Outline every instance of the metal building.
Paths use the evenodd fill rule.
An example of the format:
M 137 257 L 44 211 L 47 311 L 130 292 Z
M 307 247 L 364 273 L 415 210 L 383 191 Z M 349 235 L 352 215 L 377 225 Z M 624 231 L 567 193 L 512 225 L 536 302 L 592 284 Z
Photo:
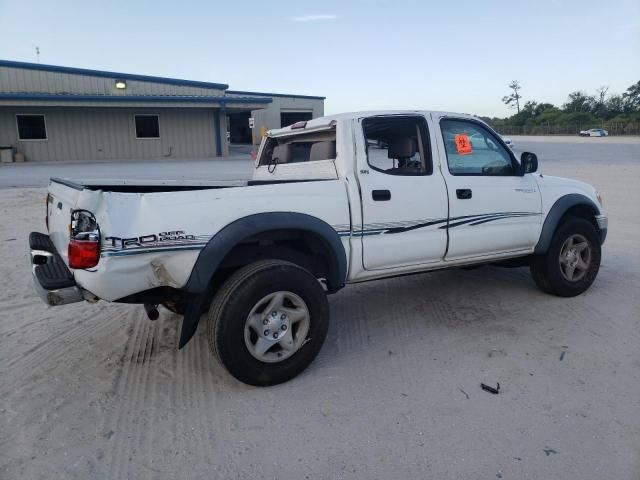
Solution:
M 23 158 L 29 161 L 73 161 L 175 158 L 209 158 L 228 155 L 228 142 L 257 143 L 266 130 L 287 125 L 301 119 L 308 119 L 323 115 L 324 97 L 230 91 L 224 84 L 0 60 L 0 148 L 11 147 L 15 158 Z
M 290 125 L 298 121 L 310 120 L 324 115 L 324 103 L 325 97 L 271 93 L 265 93 L 227 90 L 227 94 L 261 98 L 263 99 L 270 98 L 271 102 L 267 107 L 249 112 L 230 113 L 228 116 L 230 137 L 231 143 L 246 143 L 251 142 L 255 144 L 260 142 L 261 138 L 267 130 Z M 253 129 L 247 128 L 250 124 L 254 125 Z

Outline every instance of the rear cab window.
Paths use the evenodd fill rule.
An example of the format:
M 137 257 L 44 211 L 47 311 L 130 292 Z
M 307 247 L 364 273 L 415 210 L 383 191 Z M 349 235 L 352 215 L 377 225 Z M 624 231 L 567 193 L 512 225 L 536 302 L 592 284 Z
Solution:
M 303 132 L 293 132 L 289 135 L 285 135 L 267 138 L 264 148 L 262 150 L 259 162 L 259 166 L 273 166 L 287 164 L 294 164 L 326 160 L 334 160 L 336 157 L 336 132 L 335 127 L 321 131 Z

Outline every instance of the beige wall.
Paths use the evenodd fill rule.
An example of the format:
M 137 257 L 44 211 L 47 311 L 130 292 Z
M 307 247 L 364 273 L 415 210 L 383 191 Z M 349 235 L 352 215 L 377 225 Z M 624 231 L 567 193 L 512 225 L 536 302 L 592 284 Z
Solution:
M 218 109 L 160 108 L 94 108 L 0 107 L 0 145 L 13 145 L 19 152 L 24 153 L 27 161 L 69 161 L 136 159 L 154 159 L 166 157 L 181 158 L 211 158 L 216 156 L 216 139 L 214 115 L 218 113 Z M 18 141 L 15 115 L 20 113 L 40 113 L 45 115 L 48 140 L 40 141 Z M 134 117 L 136 113 L 153 113 L 159 115 L 160 139 L 135 139 Z M 222 115 L 221 132 L 224 145 L 224 115 Z
M 263 126 L 265 131 L 282 127 L 280 120 L 280 112 L 286 112 L 303 111 L 312 113 L 312 118 L 322 117 L 324 114 L 324 100 L 320 99 L 299 98 L 289 97 L 271 97 L 274 101 L 267 105 L 266 109 L 252 111 L 251 114 L 255 121 L 253 130 L 255 143 L 261 142 L 260 133 Z

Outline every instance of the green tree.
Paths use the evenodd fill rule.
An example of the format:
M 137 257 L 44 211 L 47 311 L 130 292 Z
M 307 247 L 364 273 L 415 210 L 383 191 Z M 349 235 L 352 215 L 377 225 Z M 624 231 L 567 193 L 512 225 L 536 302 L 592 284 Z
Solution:
M 538 103 L 535 101 L 527 101 L 524 105 L 522 109 L 522 113 L 526 113 L 530 116 L 534 116 Z
M 549 110 L 557 110 L 557 106 L 556 108 L 553 104 L 547 103 L 540 103 L 536 105 L 535 112 L 534 112 L 536 116 L 538 116 Z
M 536 105 L 532 117 L 528 119 L 527 124 L 532 126 L 539 125 L 546 125 L 553 124 L 557 123 L 558 116 L 563 113 L 553 105 L 549 103 L 541 103 Z
M 625 106 L 624 107 L 625 113 L 640 112 L 640 80 L 637 83 L 629 87 L 626 92 L 622 94 Z
M 517 112 L 506 118 L 492 118 L 491 123 L 495 128 L 510 131 L 528 132 L 533 134 L 554 132 L 577 133 L 577 130 L 602 126 L 608 126 L 618 134 L 633 133 L 637 134 L 640 123 L 640 80 L 630 87 L 621 95 L 609 93 L 609 86 L 602 86 L 595 90 L 595 95 L 590 96 L 582 91 L 577 90 L 569 94 L 566 102 L 559 108 L 549 103 L 539 103 L 533 100 L 528 101 L 521 106 L 520 85 L 518 81 L 514 81 L 508 86 L 513 90 L 512 94 L 503 98 L 503 102 L 512 108 L 517 108 Z
M 521 88 L 519 81 L 513 80 L 509 85 L 509 87 L 512 91 L 512 93 L 508 95 L 503 97 L 502 100 L 505 104 L 511 108 L 516 108 L 518 113 L 520 113 L 520 99 L 522 98 L 519 92 Z
M 591 106 L 592 112 L 596 117 L 605 118 L 608 116 L 606 101 L 607 91 L 608 93 L 609 87 L 607 86 L 602 86 L 596 89 L 596 94 L 593 102 Z
M 567 112 L 587 112 L 591 111 L 595 101 L 594 97 L 588 96 L 584 92 L 580 91 L 574 91 L 568 95 L 568 101 L 563 105 L 563 109 Z
M 606 95 L 607 95 L 609 88 L 609 86 L 602 86 L 597 89 L 596 90 L 596 95 L 597 103 L 603 105 L 605 104 Z
M 540 125 L 543 124 L 549 125 L 553 125 L 560 124 L 561 117 L 565 114 L 561 110 L 557 108 L 552 106 L 552 108 L 548 108 L 543 111 L 540 115 L 536 117 L 536 123 Z
M 607 118 L 611 118 L 624 113 L 625 109 L 625 103 L 624 98 L 620 95 L 611 95 L 606 101 L 606 106 Z

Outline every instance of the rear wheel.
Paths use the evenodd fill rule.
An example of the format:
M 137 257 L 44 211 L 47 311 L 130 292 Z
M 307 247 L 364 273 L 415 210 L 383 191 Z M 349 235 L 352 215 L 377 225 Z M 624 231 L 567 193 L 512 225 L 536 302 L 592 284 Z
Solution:
M 576 296 L 588 289 L 595 279 L 599 270 L 601 255 L 601 247 L 598 234 L 593 224 L 582 218 L 570 217 L 557 228 L 546 254 L 534 258 L 530 267 L 533 278 L 540 289 L 548 293 L 564 297 Z
M 209 311 L 208 332 L 209 345 L 228 371 L 240 381 L 252 385 L 267 386 L 285 382 L 302 372 L 313 360 L 323 344 L 328 329 L 329 309 L 325 293 L 319 282 L 310 272 L 292 263 L 276 260 L 264 260 L 249 265 L 234 273 L 222 286 L 214 297 Z

